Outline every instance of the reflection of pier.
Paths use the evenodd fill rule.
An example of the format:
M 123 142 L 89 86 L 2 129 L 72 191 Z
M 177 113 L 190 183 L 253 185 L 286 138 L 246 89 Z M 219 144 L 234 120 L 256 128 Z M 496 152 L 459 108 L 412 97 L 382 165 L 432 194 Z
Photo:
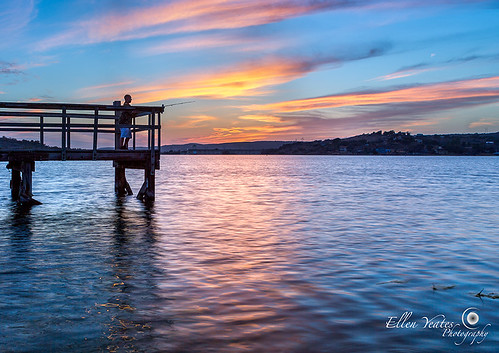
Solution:
M 136 198 L 153 200 L 155 196 L 155 170 L 159 168 L 161 137 L 161 115 L 164 111 L 164 106 L 139 106 L 127 107 L 121 106 L 121 101 L 117 101 L 112 105 L 50 103 L 12 103 L 0 102 L 0 116 L 10 118 L 0 122 L 0 131 L 23 132 L 39 133 L 41 146 L 36 150 L 0 150 L 0 161 L 9 161 L 7 168 L 12 169 L 11 190 L 12 198 L 23 203 L 32 204 L 38 202 L 32 198 L 32 173 L 35 169 L 35 161 L 66 160 L 112 160 L 115 171 L 115 190 L 118 195 L 124 195 L 132 192 L 124 175 L 127 168 L 144 170 L 144 182 Z M 93 134 L 92 147 L 88 149 L 75 149 L 71 147 L 71 136 L 76 133 L 82 133 Z M 133 145 L 131 150 L 120 150 L 120 127 L 127 127 L 131 128 L 133 139 Z M 98 139 L 101 134 L 114 134 L 115 145 L 114 150 L 110 149 L 106 150 L 98 149 Z M 44 147 L 45 136 L 49 133 L 60 133 L 61 148 Z M 131 125 L 119 125 L 118 120 L 123 110 L 135 110 L 137 115 L 133 120 Z M 138 149 L 136 145 L 136 134 L 147 131 L 148 141 L 147 147 Z

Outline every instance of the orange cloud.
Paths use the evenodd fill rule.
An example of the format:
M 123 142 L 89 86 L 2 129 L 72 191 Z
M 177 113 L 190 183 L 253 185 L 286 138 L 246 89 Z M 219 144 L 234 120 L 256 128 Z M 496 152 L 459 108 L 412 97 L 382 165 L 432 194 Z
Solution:
M 170 129 L 197 128 L 202 127 L 206 125 L 205 123 L 207 122 L 214 121 L 218 120 L 218 118 L 212 116 L 204 115 L 194 115 L 196 116 L 191 116 L 183 117 L 181 122 L 171 122 L 169 121 L 166 125 L 166 129 Z
M 279 117 L 271 115 L 242 115 L 244 116 L 239 116 L 239 119 L 263 122 L 272 123 L 281 123 L 284 121 Z
M 469 124 L 469 128 L 472 129 L 479 127 L 495 126 L 499 126 L 499 121 L 491 121 L 487 119 L 481 119 L 478 121 L 476 121 Z
M 132 95 L 135 103 L 140 104 L 155 102 L 172 99 L 197 97 L 217 99 L 250 96 L 256 96 L 268 93 L 264 88 L 287 82 L 303 76 L 312 69 L 311 65 L 303 61 L 295 60 L 288 60 L 284 58 L 272 58 L 259 62 L 244 63 L 227 70 L 211 74 L 202 73 L 189 75 L 172 79 L 168 82 L 125 88 Z M 102 88 L 117 86 L 120 84 L 104 85 L 84 88 L 80 90 L 88 98 L 100 98 L 96 100 L 108 102 L 123 95 L 123 86 L 113 91 L 106 88 L 104 97 Z
M 499 76 L 486 78 L 440 83 L 382 92 L 366 92 L 347 94 L 343 94 L 297 100 L 261 105 L 254 105 L 246 107 L 251 110 L 266 110 L 284 112 L 292 112 L 340 107 L 353 106 L 376 105 L 382 104 L 399 103 L 429 102 L 443 100 L 452 100 L 472 98 L 482 98 L 487 97 L 499 99 Z
M 196 141 L 200 143 L 213 143 L 238 142 L 265 140 L 271 138 L 276 135 L 284 134 L 288 136 L 293 135 L 300 134 L 302 130 L 300 126 L 284 126 L 278 127 L 270 125 L 263 126 L 238 127 L 224 128 L 213 128 L 213 132 L 211 135 L 185 140 L 188 142 Z

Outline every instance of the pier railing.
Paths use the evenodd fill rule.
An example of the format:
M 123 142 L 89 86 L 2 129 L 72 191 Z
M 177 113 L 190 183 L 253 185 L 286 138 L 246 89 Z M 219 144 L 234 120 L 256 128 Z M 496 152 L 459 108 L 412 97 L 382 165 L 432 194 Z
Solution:
M 121 102 L 117 101 L 112 105 L 82 104 L 52 103 L 26 103 L 0 102 L 0 118 L 10 117 L 14 118 L 0 121 L 0 131 L 7 132 L 31 132 L 39 135 L 40 144 L 45 144 L 47 133 L 60 133 L 61 159 L 65 160 L 66 152 L 71 149 L 71 138 L 73 133 L 91 133 L 93 136 L 91 148 L 86 148 L 93 150 L 94 160 L 97 153 L 100 134 L 115 134 L 114 145 L 115 150 L 119 150 L 120 142 L 120 128 L 125 127 L 131 128 L 132 136 L 132 150 L 137 150 L 136 137 L 138 133 L 147 131 L 147 150 L 160 150 L 161 142 L 161 115 L 164 111 L 164 106 L 135 106 L 131 107 L 121 106 Z M 120 114 L 125 110 L 134 110 L 137 114 L 130 125 L 119 125 Z

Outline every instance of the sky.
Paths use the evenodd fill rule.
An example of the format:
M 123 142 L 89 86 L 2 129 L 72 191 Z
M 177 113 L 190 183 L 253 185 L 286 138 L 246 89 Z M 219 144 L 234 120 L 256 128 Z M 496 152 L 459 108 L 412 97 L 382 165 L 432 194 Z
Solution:
M 162 144 L 213 143 L 263 140 L 304 141 L 351 136 L 381 130 L 409 131 L 413 134 L 499 132 L 499 1 L 401 0 L 392 1 L 372 0 L 181 0 L 175 1 L 129 0 L 3 0 L 0 11 L 0 102 L 62 102 L 111 104 L 128 93 L 132 95 L 134 105 L 158 105 L 194 101 L 188 104 L 167 107 L 163 117 Z

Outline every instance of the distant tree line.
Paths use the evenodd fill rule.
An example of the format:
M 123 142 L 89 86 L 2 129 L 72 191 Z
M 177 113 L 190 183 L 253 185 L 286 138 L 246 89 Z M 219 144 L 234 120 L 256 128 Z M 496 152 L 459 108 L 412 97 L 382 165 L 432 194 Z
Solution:
M 0 150 L 28 150 L 51 149 L 56 147 L 50 147 L 46 145 L 42 144 L 38 141 L 32 140 L 18 140 L 14 138 L 4 137 L 0 137 Z
M 362 155 L 490 155 L 498 152 L 499 140 L 499 133 L 477 134 L 413 135 L 408 132 L 380 131 L 342 139 L 338 138 L 305 142 L 297 142 L 286 144 L 276 149 L 269 149 L 261 152 L 267 154 L 301 154 L 306 155 L 310 154 L 319 155 L 339 154 Z

